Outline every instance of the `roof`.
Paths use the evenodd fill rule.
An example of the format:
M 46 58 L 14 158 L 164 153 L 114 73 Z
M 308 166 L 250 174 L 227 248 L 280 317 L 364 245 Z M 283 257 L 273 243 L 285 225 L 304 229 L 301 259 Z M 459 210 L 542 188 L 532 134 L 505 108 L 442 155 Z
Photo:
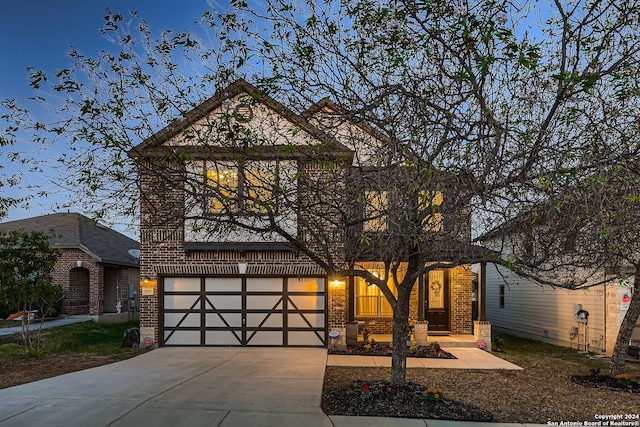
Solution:
M 51 241 L 51 246 L 59 249 L 72 248 L 79 249 L 90 255 L 98 262 L 134 267 L 138 266 L 137 259 L 127 252 L 131 249 L 139 249 L 139 243 L 132 239 L 87 217 L 77 213 L 54 213 L 30 218 L 0 223 L 0 230 L 9 231 L 18 230 L 48 232 L 53 229 L 57 235 Z
M 242 93 L 246 93 L 257 101 L 286 119 L 318 140 L 327 143 L 327 152 L 350 153 L 349 149 L 332 137 L 311 124 L 302 116 L 297 114 L 243 79 L 239 79 L 223 89 L 216 92 L 213 96 L 170 124 L 136 146 L 127 153 L 131 156 L 135 156 L 155 147 L 161 146 L 167 141 L 207 116 L 222 105 L 225 100 L 230 99 Z

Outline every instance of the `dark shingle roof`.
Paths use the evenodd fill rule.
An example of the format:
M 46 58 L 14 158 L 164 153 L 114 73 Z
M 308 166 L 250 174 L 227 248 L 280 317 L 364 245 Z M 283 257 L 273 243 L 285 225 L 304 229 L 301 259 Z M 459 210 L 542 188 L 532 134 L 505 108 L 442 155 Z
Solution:
M 137 266 L 137 259 L 128 253 L 128 249 L 139 249 L 138 242 L 120 233 L 77 213 L 56 213 L 47 215 L 0 223 L 0 230 L 11 231 L 16 230 L 48 232 L 53 229 L 57 235 L 51 242 L 52 246 L 58 248 L 76 248 L 82 250 L 92 256 L 99 262 L 127 266 Z

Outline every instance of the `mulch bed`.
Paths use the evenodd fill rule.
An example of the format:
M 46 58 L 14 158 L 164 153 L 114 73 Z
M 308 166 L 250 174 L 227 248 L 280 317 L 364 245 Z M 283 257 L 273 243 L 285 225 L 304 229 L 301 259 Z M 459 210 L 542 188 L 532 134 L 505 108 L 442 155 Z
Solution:
M 326 391 L 323 395 L 321 406 L 326 415 L 371 416 L 410 418 L 418 418 L 441 419 L 461 421 L 493 421 L 493 415 L 489 412 L 469 404 L 447 399 L 443 397 L 436 401 L 428 399 L 425 386 L 410 382 L 403 386 L 393 386 L 387 381 L 357 381 L 347 385 Z
M 373 342 L 371 343 L 360 343 L 351 346 L 343 347 L 334 346 L 328 350 L 329 354 L 344 355 L 388 356 L 392 356 L 392 349 L 388 343 L 381 343 Z M 407 346 L 407 357 L 425 358 L 457 359 L 452 354 L 441 349 L 437 343 L 433 343 L 427 346 Z
M 621 381 L 613 377 L 606 375 L 584 375 L 582 376 L 572 376 L 571 380 L 576 383 L 585 386 L 602 390 L 626 392 L 631 393 L 640 393 L 640 379 L 631 378 L 632 383 L 626 385 L 621 383 Z

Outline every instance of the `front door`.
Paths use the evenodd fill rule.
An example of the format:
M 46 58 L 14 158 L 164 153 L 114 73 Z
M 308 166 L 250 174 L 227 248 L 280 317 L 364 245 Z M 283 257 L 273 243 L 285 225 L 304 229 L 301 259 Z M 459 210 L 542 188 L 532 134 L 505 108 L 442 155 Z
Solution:
M 425 320 L 429 321 L 428 326 L 428 331 L 449 331 L 450 325 L 449 319 L 450 315 L 449 274 L 448 270 L 441 269 L 439 270 L 433 270 L 424 276 L 424 293 L 425 297 L 424 306 Z

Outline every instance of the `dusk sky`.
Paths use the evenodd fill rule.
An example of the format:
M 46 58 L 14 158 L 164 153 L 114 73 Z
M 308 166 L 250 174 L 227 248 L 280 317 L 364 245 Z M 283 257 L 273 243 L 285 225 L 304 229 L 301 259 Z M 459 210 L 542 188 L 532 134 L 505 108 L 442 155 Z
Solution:
M 34 94 L 27 81 L 27 66 L 50 72 L 68 68 L 71 60 L 65 55 L 72 45 L 83 54 L 94 56 L 101 50 L 109 47 L 109 43 L 101 37 L 98 30 L 103 26 L 106 7 L 127 17 L 133 9 L 149 23 L 156 33 L 169 28 L 178 32 L 193 30 L 196 26 L 195 22 L 207 7 L 206 0 L 109 0 L 2 0 L 0 14 L 0 100 L 14 99 L 20 102 Z M 50 213 L 49 206 L 55 201 L 54 197 L 34 199 L 30 204 L 30 209 L 14 208 L 9 211 L 9 216 L 1 221 L 13 220 Z M 0 163 L 7 171 L 16 166 L 8 163 L 6 152 L 21 151 L 24 147 L 1 147 Z M 19 197 L 20 193 L 10 192 L 6 194 Z

